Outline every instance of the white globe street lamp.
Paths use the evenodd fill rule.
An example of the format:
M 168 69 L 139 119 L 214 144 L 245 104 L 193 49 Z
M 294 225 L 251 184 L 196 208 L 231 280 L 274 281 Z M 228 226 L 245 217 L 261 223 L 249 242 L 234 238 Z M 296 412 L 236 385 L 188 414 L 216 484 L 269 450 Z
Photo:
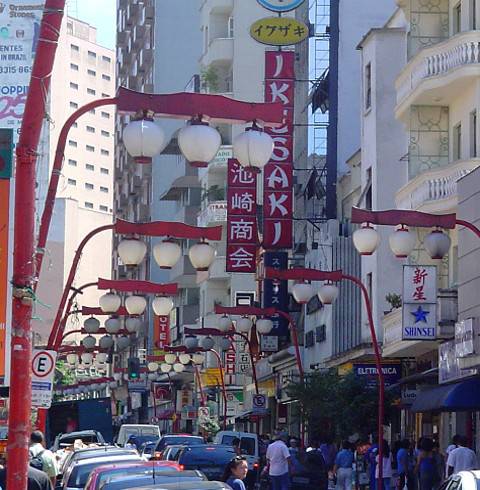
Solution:
M 91 335 L 87 335 L 89 336 L 84 337 L 81 342 L 83 346 L 87 349 L 92 349 L 95 347 L 96 343 L 96 338 Z
M 206 350 L 212 350 L 215 344 L 214 340 L 211 336 L 207 336 L 202 339 L 200 343 L 201 347 Z
M 392 251 L 397 258 L 407 258 L 413 250 L 416 244 L 416 237 L 414 233 L 410 232 L 408 228 L 402 225 L 401 227 L 392 233 L 389 237 L 389 244 Z
M 366 223 L 360 228 L 355 231 L 352 236 L 354 245 L 357 250 L 361 255 L 366 256 L 372 255 L 376 249 L 380 241 L 380 237 L 378 233 L 370 224 Z
M 116 334 L 120 331 L 121 327 L 121 323 L 119 318 L 115 317 L 109 317 L 105 322 L 105 330 L 110 334 Z
M 100 327 L 100 321 L 96 318 L 92 316 L 92 317 L 88 318 L 85 320 L 83 325 L 86 332 L 90 334 L 94 334 L 97 333 Z
M 189 249 L 189 257 L 192 264 L 194 268 L 198 271 L 207 271 L 215 259 L 216 253 L 216 249 L 209 244 L 209 243 L 205 241 L 201 241 L 194 245 Z
M 159 368 L 159 364 L 156 362 L 149 362 L 147 366 L 149 371 L 153 373 L 156 372 Z
M 99 352 L 101 353 L 97 353 L 96 357 L 96 361 L 101 364 L 105 364 L 107 360 L 108 356 L 106 353 L 105 353 Z
M 117 339 L 117 346 L 118 350 L 123 350 L 127 348 L 130 344 L 130 339 L 126 336 L 122 336 Z
M 182 250 L 180 246 L 176 242 L 172 240 L 167 239 L 156 244 L 153 249 L 154 258 L 158 266 L 162 269 L 168 270 L 175 266 L 180 259 L 182 254 Z
M 231 339 L 228 337 L 223 337 L 219 339 L 219 346 L 222 351 L 226 351 L 230 349 L 232 344 Z
M 192 355 L 192 360 L 195 365 L 200 365 L 204 362 L 205 358 L 204 354 L 200 353 L 195 353 L 193 354 Z
M 130 333 L 136 333 L 140 330 L 142 323 L 142 321 L 137 317 L 128 317 L 125 321 L 125 326 L 126 330 Z
M 179 363 L 175 363 L 173 366 L 173 370 L 178 373 L 180 373 L 184 371 L 185 370 L 185 366 L 183 364 Z
M 232 326 L 232 322 L 229 316 L 227 315 L 223 315 L 218 318 L 217 325 L 218 330 L 223 331 L 221 332 L 226 332 L 230 330 Z
M 268 335 L 271 331 L 273 328 L 273 324 L 272 320 L 268 319 L 258 319 L 256 322 L 256 328 L 258 333 L 262 335 Z
M 157 316 L 168 316 L 173 308 L 174 304 L 172 298 L 168 297 L 164 297 L 158 296 L 153 300 L 152 305 L 154 311 Z
M 172 367 L 172 364 L 162 363 L 160 367 L 161 371 L 164 373 L 169 373 L 171 371 Z
M 170 365 L 175 363 L 177 358 L 176 354 L 170 353 L 166 353 L 164 357 L 165 363 L 170 364 Z
M 85 352 L 81 354 L 81 360 L 84 365 L 87 366 L 91 365 L 93 361 L 93 354 L 86 352 Z
M 117 252 L 123 264 L 128 267 L 135 267 L 139 265 L 143 260 L 146 254 L 147 250 L 147 245 L 142 241 L 138 239 L 134 238 L 128 238 L 122 240 L 119 244 L 117 248 Z
M 120 381 L 122 378 L 122 373 L 118 372 L 115 372 L 113 375 L 114 380 L 116 381 Z
M 190 164 L 195 167 L 206 167 L 210 161 L 214 159 L 221 145 L 221 137 L 218 131 L 207 124 L 197 120 L 191 122 L 186 126 L 180 129 L 177 139 L 180 150 Z
M 329 283 L 324 283 L 320 288 L 318 292 L 318 296 L 323 305 L 329 305 L 334 302 L 338 295 L 338 288 L 336 285 Z
M 249 333 L 253 325 L 253 322 L 250 317 L 246 316 L 243 316 L 237 320 L 236 323 L 236 329 L 238 332 L 246 334 Z
M 74 366 L 78 364 L 78 358 L 77 354 L 72 354 L 74 353 L 66 355 L 67 363 Z
M 127 311 L 130 315 L 139 315 L 143 314 L 146 308 L 147 304 L 146 300 L 143 296 L 134 295 L 126 297 L 125 302 L 125 307 Z
M 292 288 L 292 294 L 296 302 L 300 304 L 304 304 L 308 303 L 315 294 L 314 288 L 310 283 L 300 282 L 295 284 Z
M 183 353 L 178 356 L 180 363 L 186 365 L 190 363 L 191 361 L 191 357 L 189 354 Z
M 154 123 L 153 119 L 149 118 L 145 118 L 140 120 L 131 121 L 123 130 L 123 141 L 128 153 L 131 155 L 136 163 L 151 163 L 153 157 L 160 153 L 164 148 L 166 141 L 165 134 L 161 127 Z
M 243 167 L 252 167 L 262 169 L 268 162 L 271 158 L 274 148 L 274 142 L 270 135 L 269 135 L 254 125 L 236 137 L 233 142 L 233 150 L 234 158 L 236 158 Z
M 114 341 L 112 337 L 110 335 L 106 335 L 102 337 L 101 336 L 99 343 L 100 348 L 105 349 L 109 349 L 114 345 Z
M 121 297 L 113 292 L 110 292 L 103 295 L 99 298 L 99 305 L 103 313 L 113 313 L 117 312 L 121 305 Z
M 450 237 L 441 230 L 437 229 L 428 234 L 424 239 L 424 244 L 425 248 L 429 254 L 432 259 L 442 259 L 448 252 L 450 248 L 451 242 Z
M 198 346 L 199 342 L 197 337 L 193 335 L 186 335 L 184 339 L 184 344 L 187 349 L 196 349 Z

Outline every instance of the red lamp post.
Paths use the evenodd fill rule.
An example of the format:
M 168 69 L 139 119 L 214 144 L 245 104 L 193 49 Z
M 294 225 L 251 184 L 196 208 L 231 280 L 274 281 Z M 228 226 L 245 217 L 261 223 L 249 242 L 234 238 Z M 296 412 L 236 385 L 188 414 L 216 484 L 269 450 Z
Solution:
M 341 271 L 323 271 L 312 269 L 296 268 L 285 270 L 280 270 L 268 267 L 265 270 L 265 278 L 267 279 L 306 281 L 326 281 L 330 283 L 346 280 L 352 282 L 361 289 L 366 309 L 375 356 L 375 360 L 379 385 L 378 412 L 378 433 L 379 461 L 382 461 L 383 455 L 383 431 L 385 386 L 382 368 L 382 357 L 377 339 L 370 300 L 368 290 L 359 278 L 346 274 Z M 379 481 L 382 481 L 383 475 L 382 463 L 379 466 Z M 332 291 L 328 291 L 330 303 L 334 300 L 336 295 L 332 294 Z M 333 286 L 327 285 L 330 290 Z

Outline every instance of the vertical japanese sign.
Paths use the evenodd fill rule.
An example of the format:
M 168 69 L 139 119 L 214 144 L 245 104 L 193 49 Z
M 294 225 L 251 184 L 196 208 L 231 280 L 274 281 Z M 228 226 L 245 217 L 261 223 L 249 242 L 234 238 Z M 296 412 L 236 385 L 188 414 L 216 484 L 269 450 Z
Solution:
M 14 140 L 17 140 L 25 105 L 33 60 L 35 55 L 44 4 L 44 0 L 5 0 L 0 3 L 0 127 L 14 129 L 16 135 Z
M 170 344 L 170 316 L 160 316 L 154 315 L 154 337 L 153 341 L 154 347 L 154 355 L 160 355 L 164 352 L 164 347 Z
M 295 86 L 294 51 L 267 51 L 265 61 L 265 102 L 279 102 L 283 104 L 284 110 L 284 126 L 277 128 L 267 128 L 267 132 L 272 136 L 275 146 L 271 161 L 264 167 L 264 215 L 263 244 L 265 249 L 287 249 L 292 247 L 293 241 L 292 229 L 293 211 L 293 134 L 294 112 L 294 90 Z
M 252 273 L 256 271 L 256 255 L 258 239 L 256 198 L 257 194 L 257 179 L 256 174 L 244 168 L 234 159 L 229 159 L 228 163 L 227 190 L 227 237 L 226 272 Z
M 437 281 L 436 266 L 406 265 L 403 270 L 403 309 L 402 340 L 431 340 L 436 338 L 436 301 Z
M 274 307 L 283 311 L 288 311 L 288 281 L 281 281 L 266 279 L 263 282 L 264 289 L 263 294 L 263 308 Z M 287 340 L 289 334 L 288 327 L 288 321 L 282 317 L 276 316 L 271 318 L 273 324 L 273 328 L 270 334 L 262 337 L 268 338 L 264 341 L 271 344 L 271 340 L 267 337 L 276 337 L 283 341 Z M 284 270 L 288 268 L 288 252 L 266 252 L 264 255 L 264 261 L 265 267 L 270 267 Z M 277 351 L 278 349 L 278 341 L 277 343 Z
M 231 384 L 235 384 L 236 366 L 236 352 L 233 342 L 230 347 L 225 353 L 225 358 L 224 362 L 225 368 L 225 375 L 226 377 L 225 382 L 227 385 Z

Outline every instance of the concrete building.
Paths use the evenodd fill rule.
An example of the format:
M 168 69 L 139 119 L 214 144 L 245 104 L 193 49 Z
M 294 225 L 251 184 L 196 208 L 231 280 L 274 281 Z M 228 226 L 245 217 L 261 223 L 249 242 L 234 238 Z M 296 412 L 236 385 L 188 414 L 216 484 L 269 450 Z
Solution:
M 111 223 L 113 202 L 114 110 L 110 105 L 89 112 L 80 118 L 69 131 L 51 229 L 46 247 L 44 263 L 37 294 L 42 303 L 49 306 L 37 305 L 37 315 L 41 318 L 34 323 L 36 343 L 42 345 L 46 343 L 75 251 L 86 234 L 96 227 Z M 48 113 L 51 122 L 44 134 L 40 149 L 43 164 L 39 173 L 38 184 L 39 203 L 43 203 L 60 131 L 67 118 L 80 107 L 93 100 L 111 97 L 115 92 L 115 52 L 96 43 L 96 27 L 67 16 L 63 23 L 52 76 Z M 101 277 L 107 278 L 111 277 L 111 234 L 105 233 L 95 237 L 85 250 L 74 283 L 77 287 Z M 94 288 L 88 288 L 78 303 L 89 306 L 97 306 L 99 294 Z M 67 328 L 78 324 L 76 319 L 70 319 Z

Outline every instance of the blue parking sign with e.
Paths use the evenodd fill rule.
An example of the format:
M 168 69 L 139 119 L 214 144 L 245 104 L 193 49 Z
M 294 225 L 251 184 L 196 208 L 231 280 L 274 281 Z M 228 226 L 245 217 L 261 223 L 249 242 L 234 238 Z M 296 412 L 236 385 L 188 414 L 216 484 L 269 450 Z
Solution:
M 257 2 L 265 8 L 272 11 L 277 12 L 285 12 L 293 10 L 299 7 L 305 0 L 257 0 Z

